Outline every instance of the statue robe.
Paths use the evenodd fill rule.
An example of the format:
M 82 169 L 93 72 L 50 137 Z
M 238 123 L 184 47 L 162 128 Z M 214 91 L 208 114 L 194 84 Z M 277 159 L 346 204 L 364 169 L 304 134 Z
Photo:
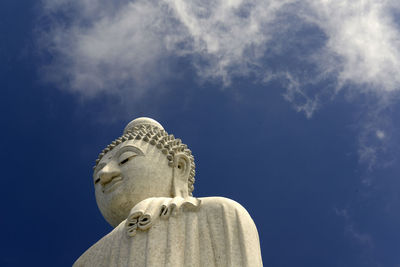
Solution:
M 254 223 L 247 211 L 239 204 L 232 200 L 218 197 L 200 198 L 199 199 L 191 197 L 185 199 L 177 197 L 175 198 L 149 198 L 136 205 L 132 210 L 128 218 L 90 248 L 75 262 L 74 267 L 89 266 L 97 267 L 104 266 L 157 267 L 164 266 L 177 267 L 181 266 L 202 267 L 225 266 L 229 267 L 240 266 L 246 266 L 255 267 L 262 266 L 262 261 L 258 234 Z

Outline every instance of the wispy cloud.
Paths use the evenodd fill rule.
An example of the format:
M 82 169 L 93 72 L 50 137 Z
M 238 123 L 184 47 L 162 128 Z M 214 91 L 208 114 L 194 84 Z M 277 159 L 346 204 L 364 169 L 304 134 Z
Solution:
M 90 97 L 105 91 L 109 93 L 121 93 L 121 90 L 131 90 L 138 98 L 151 86 L 158 81 L 157 77 L 166 75 L 165 60 L 168 55 L 168 50 L 165 44 L 165 38 L 174 36 L 175 30 L 167 13 L 166 6 L 159 6 L 149 1 L 142 1 L 134 3 L 114 4 L 104 4 L 105 1 L 88 0 L 84 1 L 70 1 L 68 5 L 63 1 L 58 1 L 59 6 L 52 2 L 45 2 L 50 14 L 57 15 L 58 7 L 75 14 L 65 21 L 54 20 L 50 33 L 41 35 L 41 43 L 54 54 L 54 61 L 48 65 L 45 73 L 47 78 L 52 81 L 63 81 L 58 84 L 65 84 L 67 89 L 78 92 L 85 96 Z
M 107 83 L 119 83 L 130 79 L 139 80 L 148 69 L 157 69 L 155 63 L 159 60 L 171 55 L 180 56 L 192 55 L 199 75 L 204 78 L 221 78 L 227 85 L 235 75 L 245 75 L 256 69 L 261 72 L 270 66 L 263 61 L 267 55 L 282 53 L 280 47 L 289 46 L 293 41 L 290 22 L 295 19 L 300 32 L 302 27 L 312 24 L 326 37 L 326 41 L 315 47 L 305 60 L 316 64 L 320 73 L 334 75 L 337 79 L 339 89 L 346 83 L 361 85 L 366 89 L 388 91 L 399 90 L 400 79 L 397 74 L 400 69 L 400 35 L 391 12 L 391 1 L 370 1 L 366 0 L 344 1 L 325 0 L 317 1 L 276 0 L 264 1 L 221 0 L 185 1 L 180 0 L 148 1 L 60 0 L 43 0 L 44 13 L 52 19 L 51 32 L 45 37 L 46 43 L 59 61 L 68 64 L 63 74 L 70 78 L 70 88 L 85 91 L 105 90 Z M 56 20 L 60 12 L 64 12 L 64 20 Z M 305 33 L 300 38 L 311 38 Z
M 334 209 L 334 210 L 337 216 L 343 218 L 344 224 L 344 232 L 354 244 L 356 244 L 361 250 L 360 256 L 360 260 L 361 266 L 374 266 L 379 267 L 383 265 L 378 261 L 374 255 L 375 243 L 372 235 L 368 233 L 360 231 L 359 227 L 353 218 L 349 209 Z
M 400 79 L 397 74 L 400 70 L 400 34 L 397 28 L 391 8 L 391 1 L 343 1 L 326 0 L 322 1 L 310 1 L 310 7 L 313 11 L 303 15 L 305 18 L 318 26 L 329 37 L 323 48 L 323 56 L 316 59 L 319 60 L 328 57 L 336 58 L 336 65 L 333 69 L 337 74 L 337 78 L 339 83 L 339 87 L 347 83 L 358 85 L 362 86 L 363 90 L 391 91 L 399 89 Z M 321 65 L 325 64 L 325 60 L 321 60 Z M 328 71 L 332 71 L 332 66 L 329 66 Z M 322 66 L 321 69 L 327 69 Z
M 395 122 L 396 115 L 393 111 L 394 107 L 398 101 L 397 93 L 389 92 L 380 95 L 376 95 L 366 103 L 364 103 L 364 106 L 357 117 L 359 121 L 357 126 L 359 131 L 358 142 L 358 151 L 360 163 L 365 164 L 368 170 L 372 171 L 377 168 L 385 168 L 396 163 L 399 149 L 399 128 Z M 367 174 L 363 181 L 366 185 L 372 182 L 371 177 Z
M 400 89 L 400 37 L 394 14 L 395 0 L 355 0 L 351 1 L 335 0 L 195 0 L 191 1 L 175 0 L 120 0 L 116 1 L 94 0 L 42 0 L 43 17 L 48 23 L 46 31 L 39 34 L 41 48 L 51 53 L 53 60 L 44 67 L 44 77 L 86 97 L 93 97 L 100 93 L 121 94 L 128 92 L 137 100 L 178 71 L 170 66 L 170 59 L 189 58 L 200 80 L 218 80 L 226 87 L 230 85 L 233 78 L 255 75 L 259 81 L 277 80 L 286 88 L 285 99 L 291 102 L 296 110 L 310 117 L 323 103 L 322 99 L 331 97 L 344 88 L 354 94 L 369 92 L 379 99 L 385 99 Z M 380 140 L 387 139 L 386 129 L 371 125 Z M 368 153 L 366 148 L 361 154 L 372 161 L 376 151 L 373 147 Z M 291 56 L 291 61 L 281 60 Z
M 344 220 L 345 226 L 345 230 L 347 234 L 361 245 L 366 247 L 368 249 L 373 249 L 374 247 L 374 243 L 372 238 L 370 234 L 360 232 L 355 225 L 354 221 L 351 218 L 347 209 L 343 209 L 339 210 L 340 209 L 335 209 L 335 211 L 336 215 L 342 217 Z
M 44 0 L 43 4 L 46 16 L 52 19 L 51 32 L 40 36 L 44 48 L 50 50 L 56 58 L 48 67 L 57 69 L 57 77 L 52 76 L 48 78 L 55 80 L 61 78 L 68 82 L 68 88 L 89 96 L 105 90 L 116 91 L 125 83 L 130 83 L 130 90 L 145 90 L 147 82 L 165 78 L 160 71 L 164 69 L 161 63 L 167 58 L 190 56 L 200 78 L 205 79 L 221 79 L 225 85 L 229 85 L 231 78 L 237 75 L 244 76 L 257 67 L 276 28 L 273 24 L 277 11 L 290 1 L 272 1 L 264 3 L 257 1 L 244 2 L 240 0 L 220 1 L 183 1 L 179 0 L 157 1 L 118 1 L 112 4 L 99 0 L 66 0 L 50 1 Z M 68 17 L 60 21 L 56 17 L 62 12 Z M 153 77 L 148 77 L 152 73 L 158 73 Z M 140 86 L 134 86 L 137 82 Z

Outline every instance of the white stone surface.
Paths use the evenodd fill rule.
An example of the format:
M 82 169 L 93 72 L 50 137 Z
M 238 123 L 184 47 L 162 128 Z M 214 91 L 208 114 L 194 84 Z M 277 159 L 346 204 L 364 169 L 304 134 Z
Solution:
M 128 124 L 124 131 L 124 136 L 116 140 L 100 154 L 93 175 L 95 187 L 96 200 L 99 208 L 104 217 L 115 229 L 92 246 L 75 262 L 74 266 L 217 266 L 262 266 L 261 254 L 257 230 L 251 217 L 241 205 L 231 200 L 219 197 L 197 198 L 191 196 L 192 184 L 194 180 L 194 159 L 190 151 L 181 141 L 166 133 L 158 122 L 148 118 L 139 118 Z

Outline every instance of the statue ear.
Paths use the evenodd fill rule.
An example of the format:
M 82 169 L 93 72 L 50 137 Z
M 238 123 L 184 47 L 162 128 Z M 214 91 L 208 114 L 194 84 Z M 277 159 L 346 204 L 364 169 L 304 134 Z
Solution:
M 189 157 L 186 154 L 182 153 L 177 153 L 179 154 L 175 154 L 174 158 L 173 175 L 173 186 L 172 190 L 174 198 L 175 197 L 180 196 L 184 198 L 189 196 L 188 195 L 188 182 L 190 171 L 191 166 Z

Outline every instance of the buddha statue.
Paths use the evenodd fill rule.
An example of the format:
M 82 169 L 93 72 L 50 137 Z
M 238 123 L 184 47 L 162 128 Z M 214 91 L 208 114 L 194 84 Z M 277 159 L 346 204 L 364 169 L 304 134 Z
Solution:
M 173 267 L 186 266 L 228 266 L 262 266 L 262 261 L 258 234 L 255 224 L 246 210 L 235 201 L 220 197 L 197 198 L 192 195 L 195 179 L 195 166 L 193 154 L 182 141 L 167 133 L 157 121 L 149 118 L 138 118 L 129 123 L 124 130 L 123 135 L 114 141 L 101 152 L 94 168 L 93 178 L 96 200 L 99 209 L 106 220 L 114 229 L 91 247 L 74 263 L 74 267 L 87 266 L 147 266 L 152 267 L 169 266 Z

